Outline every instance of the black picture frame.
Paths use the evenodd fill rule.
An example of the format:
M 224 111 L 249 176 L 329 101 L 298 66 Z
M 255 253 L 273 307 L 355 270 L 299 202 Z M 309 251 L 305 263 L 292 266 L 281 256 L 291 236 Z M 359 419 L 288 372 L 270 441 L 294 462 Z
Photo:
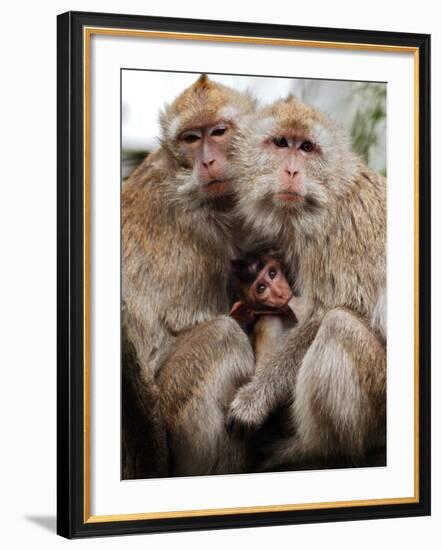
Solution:
M 58 258 L 57 262 L 58 278 L 57 298 L 58 326 L 57 339 L 58 347 L 57 450 L 58 458 L 57 477 L 57 533 L 67 538 L 245 527 L 429 515 L 430 508 L 430 224 L 430 35 L 417 34 L 216 21 L 95 13 L 69 12 L 58 16 L 57 65 L 58 196 L 57 201 Z M 350 46 L 354 44 L 394 46 L 412 48 L 418 62 L 418 131 L 419 154 L 418 251 L 419 298 L 417 331 L 419 335 L 418 362 L 418 430 L 419 434 L 417 484 L 417 496 L 413 502 L 265 512 L 148 519 L 115 519 L 103 521 L 90 517 L 86 495 L 84 421 L 85 401 L 90 397 L 84 383 L 85 270 L 89 269 L 85 252 L 87 224 L 85 219 L 84 162 L 84 31 L 85 27 L 102 27 L 184 33 L 196 33 L 336 43 Z

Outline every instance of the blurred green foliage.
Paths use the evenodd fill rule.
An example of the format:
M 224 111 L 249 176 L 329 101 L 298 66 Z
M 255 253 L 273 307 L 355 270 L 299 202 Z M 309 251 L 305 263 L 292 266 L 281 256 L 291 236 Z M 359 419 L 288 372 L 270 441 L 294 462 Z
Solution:
M 147 155 L 150 152 L 146 150 L 132 149 L 122 149 L 122 178 L 126 179 L 132 172 L 142 161 Z
M 376 147 L 380 145 L 380 133 L 385 130 L 386 112 L 386 86 L 382 84 L 366 83 L 356 83 L 353 93 L 359 96 L 358 101 L 359 105 L 354 116 L 350 132 L 351 137 L 354 150 L 362 157 L 367 164 L 370 164 L 370 154 Z M 379 169 L 386 176 L 386 167 L 384 161 L 384 166 Z

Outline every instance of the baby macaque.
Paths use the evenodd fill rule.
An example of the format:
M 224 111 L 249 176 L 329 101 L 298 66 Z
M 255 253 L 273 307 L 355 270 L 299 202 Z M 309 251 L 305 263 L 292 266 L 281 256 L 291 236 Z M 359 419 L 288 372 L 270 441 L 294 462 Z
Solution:
M 260 369 L 263 358 L 274 351 L 277 339 L 287 330 L 295 325 L 303 317 L 304 303 L 302 299 L 295 296 L 286 278 L 283 267 L 274 251 L 267 250 L 260 252 L 253 252 L 245 254 L 238 259 L 232 261 L 232 289 L 236 300 L 232 306 L 230 314 L 250 336 L 255 354 L 255 372 Z

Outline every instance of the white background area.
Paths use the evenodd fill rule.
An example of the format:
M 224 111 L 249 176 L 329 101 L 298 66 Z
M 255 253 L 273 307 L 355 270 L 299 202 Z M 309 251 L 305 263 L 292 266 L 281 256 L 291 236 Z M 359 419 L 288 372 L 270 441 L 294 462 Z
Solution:
M 345 76 L 346 80 L 334 80 L 299 78 L 279 78 L 275 76 L 278 65 L 273 63 L 273 78 L 265 78 L 257 76 L 244 76 L 223 74 L 211 75 L 212 79 L 243 92 L 247 91 L 258 101 L 258 105 L 267 104 L 292 94 L 326 114 L 350 134 L 357 116 L 368 119 L 367 110 L 373 110 L 375 98 L 374 90 L 386 92 L 386 83 L 351 81 L 347 70 Z M 188 86 L 195 82 L 195 73 L 188 73 L 152 70 L 129 70 L 122 70 L 122 150 L 150 150 L 158 146 L 158 137 L 160 133 L 159 112 Z M 368 147 L 368 165 L 372 170 L 385 171 L 386 135 L 385 120 L 383 116 L 373 127 L 374 140 Z M 184 54 L 188 65 L 193 69 L 196 65 L 202 68 L 205 62 L 208 66 L 207 70 L 213 70 L 212 56 L 205 60 L 198 56 L 198 62 Z M 141 62 L 144 67 L 161 67 L 156 56 L 154 63 L 147 63 L 145 54 Z M 296 75 L 301 68 L 297 62 L 288 64 L 292 75 Z M 239 54 L 244 48 L 239 45 L 233 49 Z M 231 56 L 228 56 L 228 70 L 232 70 Z M 378 100 L 377 104 L 378 108 L 384 108 L 383 102 Z M 249 68 L 243 59 L 242 64 L 248 72 Z M 184 53 L 178 49 L 177 58 Z M 123 170 L 123 178 L 130 173 Z M 286 67 L 283 63 L 282 69 L 285 73 Z M 321 63 L 321 73 L 324 67 Z
M 91 511 L 93 515 L 258 506 L 413 496 L 414 468 L 413 425 L 414 366 L 413 327 L 414 306 L 413 277 L 413 191 L 414 187 L 413 150 L 414 76 L 412 55 L 303 48 L 276 47 L 168 40 L 161 43 L 156 39 L 101 36 L 92 37 L 92 70 L 93 78 L 91 111 L 92 159 L 92 286 L 91 290 L 92 336 L 91 372 L 92 380 L 91 438 L 92 454 L 91 480 L 92 494 Z M 120 66 L 135 68 L 157 68 L 205 71 L 210 67 L 213 73 L 260 74 L 380 81 L 388 81 L 387 97 L 388 247 L 388 383 L 387 467 L 337 470 L 198 477 L 184 479 L 120 481 L 120 272 L 120 180 L 119 176 L 120 126 Z M 197 78 L 185 75 L 183 88 Z M 285 83 L 277 78 L 275 88 Z M 242 76 L 237 85 L 244 85 Z M 235 86 L 234 77 L 229 84 Z
M 1 543 L 4 548 L 52 548 L 71 545 L 83 548 L 170 548 L 183 547 L 220 549 L 253 546 L 262 550 L 276 545 L 314 549 L 364 550 L 389 547 L 438 549 L 442 535 L 442 478 L 441 371 L 441 322 L 442 294 L 438 283 L 442 278 L 441 236 L 442 220 L 439 210 L 442 200 L 441 124 L 442 70 L 442 34 L 437 3 L 424 0 L 418 4 L 405 0 L 400 4 L 374 0 L 362 10 L 360 4 L 341 0 L 318 0 L 312 5 L 283 0 L 276 4 L 226 0 L 218 5 L 204 1 L 183 2 L 166 0 L 159 3 L 107 0 L 42 2 L 9 2 L 3 7 L 1 40 L 2 64 L 1 110 L 2 192 L 0 215 L 2 253 L 1 288 L 2 320 L 2 368 L 0 409 L 2 422 L 1 487 Z M 249 529 L 85 540 L 70 542 L 55 536 L 55 522 L 56 338 L 55 280 L 56 240 L 55 208 L 56 160 L 56 14 L 70 9 L 246 21 L 317 26 L 433 33 L 432 51 L 433 119 L 433 300 L 433 517 Z

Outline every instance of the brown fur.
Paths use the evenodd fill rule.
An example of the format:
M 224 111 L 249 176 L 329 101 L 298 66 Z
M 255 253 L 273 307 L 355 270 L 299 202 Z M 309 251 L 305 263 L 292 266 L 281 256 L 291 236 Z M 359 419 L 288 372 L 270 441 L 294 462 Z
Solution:
M 250 112 L 253 103 L 251 98 L 235 90 L 214 82 L 209 79 L 206 75 L 202 75 L 197 81 L 180 95 L 175 100 L 160 117 L 160 121 L 165 141 L 176 139 L 178 133 L 176 130 L 171 135 L 171 127 L 176 119 L 179 119 L 179 125 L 175 126 L 182 131 L 189 128 L 197 128 L 203 126 L 208 126 L 219 120 L 219 114 L 223 108 L 233 106 L 237 108 L 240 114 Z
M 283 135 L 287 130 L 291 133 L 296 132 L 303 134 L 308 133 L 314 124 L 318 122 L 328 127 L 330 126 L 330 121 L 320 112 L 312 109 L 307 105 L 300 102 L 293 96 L 289 96 L 286 101 L 282 99 L 263 109 L 262 113 L 262 117 L 271 116 L 275 119 L 278 128 Z
M 250 113 L 254 106 L 253 101 L 228 88 L 212 82 L 205 75 L 183 93 L 161 115 L 162 135 L 160 148 L 146 158 L 123 185 L 122 198 L 122 289 L 126 312 L 124 329 L 138 359 L 141 381 L 151 388 L 156 387 L 154 377 L 167 361 L 164 374 L 158 377 L 158 394 L 162 411 L 168 422 L 169 432 L 174 432 L 171 420 L 177 416 L 180 407 L 196 402 L 195 407 L 199 406 L 200 377 L 205 368 L 208 372 L 218 364 L 227 369 L 215 350 L 210 354 L 206 345 L 217 342 L 217 330 L 224 327 L 220 338 L 231 342 L 233 352 L 245 355 L 245 371 L 251 359 L 235 336 L 235 326 L 221 321 L 212 325 L 212 333 L 205 323 L 229 311 L 229 299 L 227 293 L 227 282 L 234 251 L 232 240 L 232 217 L 228 207 L 232 202 L 221 197 L 208 198 L 202 194 L 192 164 L 179 151 L 177 135 L 190 125 L 213 124 L 221 108 L 233 106 L 237 113 L 236 125 L 244 114 Z M 179 360 L 189 345 L 194 359 L 186 362 L 182 368 Z M 192 332 L 191 344 L 182 333 L 190 328 Z M 178 444 L 175 437 L 170 434 L 169 446 Z M 198 422 L 198 410 L 193 418 L 189 417 L 188 423 Z M 223 425 L 216 422 L 212 429 L 223 429 Z M 205 453 L 204 445 L 211 442 L 201 441 L 201 453 Z M 177 453 L 171 448 L 176 467 Z M 197 352 L 201 341 L 204 352 Z M 176 355 L 176 360 L 170 354 L 172 349 Z M 201 324 L 201 332 L 194 327 Z

